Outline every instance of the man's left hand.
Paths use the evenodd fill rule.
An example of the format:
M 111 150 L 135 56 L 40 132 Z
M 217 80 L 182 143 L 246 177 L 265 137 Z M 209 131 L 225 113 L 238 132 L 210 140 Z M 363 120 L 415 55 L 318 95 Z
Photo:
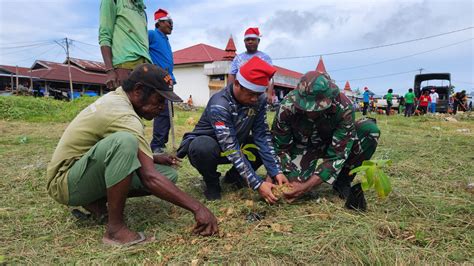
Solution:
M 308 183 L 310 182 L 300 182 L 296 181 L 290 183 L 291 191 L 283 193 L 288 202 L 292 202 L 307 192 L 311 190 L 312 186 Z
M 182 160 L 173 155 L 161 154 L 159 155 L 154 155 L 154 161 L 155 163 L 170 166 L 179 166 L 179 164 L 181 161 Z

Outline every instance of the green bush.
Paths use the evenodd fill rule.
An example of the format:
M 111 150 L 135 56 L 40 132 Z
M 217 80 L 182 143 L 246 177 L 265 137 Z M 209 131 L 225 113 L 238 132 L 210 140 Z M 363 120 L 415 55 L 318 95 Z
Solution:
M 71 102 L 62 101 L 46 98 L 37 98 L 25 96 L 11 96 L 7 97 L 0 97 L 0 119 L 7 120 L 20 120 L 34 122 L 44 122 L 48 121 L 53 122 L 66 122 L 70 121 L 83 109 L 96 100 L 97 97 L 82 97 Z

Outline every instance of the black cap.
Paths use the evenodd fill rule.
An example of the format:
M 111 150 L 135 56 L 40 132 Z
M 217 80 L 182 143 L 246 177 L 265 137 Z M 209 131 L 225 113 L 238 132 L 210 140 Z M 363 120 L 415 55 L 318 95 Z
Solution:
M 149 63 L 145 63 L 138 66 L 130 73 L 128 79 L 135 82 L 139 82 L 145 86 L 150 88 L 154 88 L 158 93 L 167 99 L 173 102 L 182 102 L 183 100 L 177 95 L 173 91 L 173 81 L 171 77 L 166 70 Z

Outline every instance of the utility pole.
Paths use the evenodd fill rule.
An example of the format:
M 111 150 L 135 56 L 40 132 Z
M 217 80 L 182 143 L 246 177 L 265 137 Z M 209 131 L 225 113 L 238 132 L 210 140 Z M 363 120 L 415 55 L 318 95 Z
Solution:
M 29 71 L 30 73 L 30 90 L 33 91 L 33 85 L 32 72 L 31 67 Z
M 19 85 L 19 79 L 18 74 L 19 76 L 18 70 L 18 66 L 16 66 L 16 90 L 18 93 Z
M 420 72 L 420 75 L 424 69 L 422 68 L 421 68 L 417 70 L 421 71 Z
M 67 37 L 63 40 L 65 40 L 65 46 L 63 46 L 63 44 L 57 41 L 54 41 L 59 45 L 65 50 L 67 58 L 68 68 L 69 81 L 71 97 L 71 101 L 72 101 L 74 97 L 73 94 L 74 93 L 73 88 L 71 73 L 70 66 L 69 46 L 69 41 Z

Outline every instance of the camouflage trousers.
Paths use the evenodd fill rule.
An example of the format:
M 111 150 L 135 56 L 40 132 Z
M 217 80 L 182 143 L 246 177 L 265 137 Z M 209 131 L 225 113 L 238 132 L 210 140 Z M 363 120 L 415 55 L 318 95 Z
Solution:
M 343 182 L 343 183 L 352 182 L 354 176 L 349 176 L 350 170 L 361 165 L 364 160 L 369 160 L 375 152 L 378 143 L 378 139 L 380 135 L 380 131 L 376 123 L 375 119 L 367 118 L 363 118 L 355 122 L 356 137 L 353 144 L 350 154 L 344 163 L 341 170 L 338 175 L 336 183 Z M 290 169 L 283 169 L 284 173 L 290 181 L 305 181 L 311 177 L 315 171 L 318 164 L 318 159 L 324 159 L 328 148 L 331 143 L 329 142 L 318 147 L 303 147 L 296 145 L 290 150 L 290 155 L 293 167 Z

